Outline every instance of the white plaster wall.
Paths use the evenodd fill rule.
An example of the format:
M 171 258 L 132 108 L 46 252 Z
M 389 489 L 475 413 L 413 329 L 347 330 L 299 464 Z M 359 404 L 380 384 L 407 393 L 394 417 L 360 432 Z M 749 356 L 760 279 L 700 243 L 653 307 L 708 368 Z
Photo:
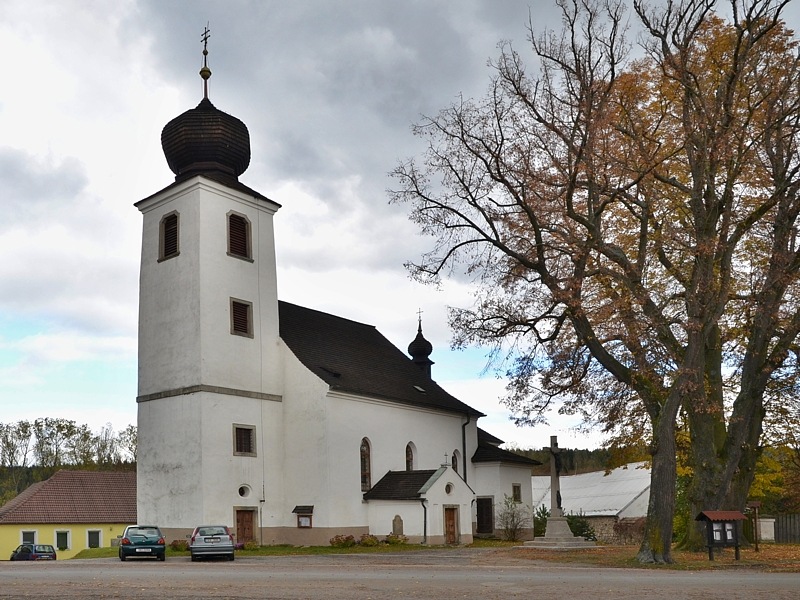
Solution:
M 144 216 L 140 293 L 139 356 L 139 395 L 145 395 L 192 385 L 203 384 L 280 395 L 281 382 L 278 352 L 277 288 L 272 217 L 278 205 L 239 193 L 201 177 L 197 177 L 138 204 Z M 250 219 L 253 262 L 227 256 L 227 215 L 232 209 Z M 179 256 L 158 263 L 159 225 L 163 216 L 176 210 L 179 214 Z M 230 333 L 230 297 L 253 303 L 254 338 L 237 336 Z
M 370 441 L 372 485 L 376 484 L 388 471 L 402 471 L 406 469 L 405 456 L 406 445 L 412 441 L 416 449 L 414 470 L 438 469 L 445 460 L 445 454 L 449 457 L 453 449 L 461 446 L 461 427 L 464 417 L 386 402 L 331 393 L 328 399 L 331 431 L 337 434 L 329 436 L 327 455 L 336 458 L 336 478 L 331 481 L 330 488 L 333 495 L 347 500 L 345 510 L 349 512 L 348 519 L 364 519 L 365 512 L 359 509 L 358 502 L 362 495 L 360 484 L 360 446 L 362 438 L 366 437 Z
M 353 501 L 352 497 L 344 499 L 331 496 L 330 479 L 340 476 L 342 470 L 341 457 L 328 455 L 328 421 L 326 397 L 328 385 L 308 370 L 287 347 L 284 342 L 279 341 L 283 356 L 284 381 L 283 411 L 281 424 L 285 437 L 285 451 L 283 460 L 285 501 L 281 509 L 273 514 L 274 521 L 285 526 L 296 526 L 296 516 L 291 512 L 296 505 L 314 505 L 313 527 L 365 525 L 364 518 L 357 523 L 347 517 L 343 505 Z M 341 511 L 344 516 L 338 519 L 331 514 L 332 510 Z M 360 507 L 360 498 L 356 498 L 356 502 Z
M 492 463 L 477 463 L 474 488 L 477 496 L 488 497 L 494 497 L 495 527 L 497 527 L 497 512 L 502 508 L 506 495 L 511 497 L 513 493 L 513 484 L 520 484 L 521 494 L 521 502 L 529 511 L 533 511 L 533 502 L 531 480 L 531 471 L 530 467 L 496 462 Z M 472 518 L 476 518 L 475 513 Z
M 392 532 L 393 522 L 396 515 L 402 516 L 403 524 L 403 535 L 414 538 L 422 538 L 424 530 L 424 520 L 425 514 L 422 504 L 418 501 L 369 501 L 369 511 L 370 533 L 382 539 Z
M 249 507 L 258 508 L 265 497 L 263 513 L 274 512 L 282 506 L 282 477 L 280 459 L 283 449 L 283 436 L 280 428 L 282 405 L 278 402 L 207 393 L 198 393 L 139 403 L 139 453 L 137 457 L 138 480 L 137 509 L 140 522 L 153 522 L 167 528 L 191 528 L 205 521 L 235 525 L 235 508 Z M 235 456 L 233 450 L 233 423 L 256 427 L 256 456 Z M 244 485 L 253 491 L 246 497 L 239 496 L 239 488 Z
M 199 237 L 192 232 L 197 230 L 199 219 L 199 189 L 185 185 L 153 198 L 138 207 L 143 213 L 143 230 L 141 254 L 139 310 L 139 394 L 143 395 L 200 383 L 200 329 L 196 326 L 200 319 L 200 300 Z M 179 256 L 159 263 L 159 225 L 163 216 L 174 211 L 179 213 Z

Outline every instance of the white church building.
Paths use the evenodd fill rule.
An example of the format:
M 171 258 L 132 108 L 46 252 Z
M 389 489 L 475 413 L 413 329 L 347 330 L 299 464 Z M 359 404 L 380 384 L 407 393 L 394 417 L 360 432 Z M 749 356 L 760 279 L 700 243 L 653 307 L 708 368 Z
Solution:
M 470 543 L 475 535 L 496 535 L 496 512 L 507 495 L 529 507 L 532 503 L 530 468 L 536 462 L 498 448 L 502 441 L 477 428 L 482 414 L 446 392 L 431 377 L 431 346 L 419 328 L 406 356 L 372 326 L 278 300 L 273 225 L 280 205 L 238 181 L 250 162 L 249 132 L 242 121 L 215 108 L 206 95 L 198 105 L 164 126 L 161 145 L 176 181 L 136 204 L 143 217 L 140 286 L 138 402 L 137 521 L 161 526 L 169 540 L 182 539 L 199 523 L 229 524 L 239 542 L 254 541 L 263 544 L 326 544 L 334 535 L 403 534 L 413 543 Z M 211 72 L 205 66 L 200 73 L 206 81 Z

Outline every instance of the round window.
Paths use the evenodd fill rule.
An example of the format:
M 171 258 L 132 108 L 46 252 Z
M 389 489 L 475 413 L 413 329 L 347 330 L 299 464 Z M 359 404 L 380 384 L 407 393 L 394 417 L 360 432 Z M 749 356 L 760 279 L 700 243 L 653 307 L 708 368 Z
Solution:
M 453 489 L 453 485 L 451 483 L 447 483 L 445 487 L 445 491 L 448 495 L 452 493 Z
M 243 485 L 239 487 L 238 492 L 239 496 L 244 498 L 250 495 L 250 487 L 246 485 Z

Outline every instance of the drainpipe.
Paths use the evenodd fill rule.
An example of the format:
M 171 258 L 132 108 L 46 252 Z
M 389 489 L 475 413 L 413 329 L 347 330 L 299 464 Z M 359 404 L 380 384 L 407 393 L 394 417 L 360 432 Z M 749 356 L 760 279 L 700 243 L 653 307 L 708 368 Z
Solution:
M 423 540 L 422 544 L 427 546 L 427 512 L 426 499 L 422 498 L 424 499 L 420 499 L 423 510 Z
M 467 415 L 467 420 L 462 426 L 462 445 L 463 479 L 466 484 L 467 482 L 467 452 L 466 435 L 465 431 L 466 427 L 471 421 L 470 415 Z

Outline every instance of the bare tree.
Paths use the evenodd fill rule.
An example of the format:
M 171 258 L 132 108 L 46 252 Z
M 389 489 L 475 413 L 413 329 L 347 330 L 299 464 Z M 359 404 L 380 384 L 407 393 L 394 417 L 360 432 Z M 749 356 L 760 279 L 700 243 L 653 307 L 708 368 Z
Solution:
M 132 425 L 128 425 L 124 430 L 120 431 L 117 435 L 117 446 L 120 452 L 130 460 L 136 463 L 137 451 L 137 443 L 138 439 L 136 426 Z
M 559 0 L 564 26 L 560 32 L 531 33 L 531 46 L 540 66 L 538 76 L 530 77 L 518 52 L 503 43 L 492 87 L 483 102 L 464 100 L 415 126 L 414 133 L 429 140 L 422 166 L 410 160 L 393 171 L 399 185 L 392 199 L 413 205 L 411 217 L 436 246 L 410 269 L 421 281 L 434 281 L 461 268 L 473 278 L 478 290 L 474 307 L 450 309 L 456 347 L 476 342 L 492 345 L 498 357 L 508 359 L 510 383 L 506 401 L 521 423 L 539 423 L 555 398 L 563 400 L 562 411 L 578 412 L 627 440 L 648 438 L 652 459 L 651 499 L 640 561 L 671 562 L 672 519 L 675 505 L 677 415 L 683 408 L 691 433 L 692 504 L 701 508 L 743 508 L 759 452 L 765 393 L 776 378 L 796 377 L 795 349 L 800 323 L 797 309 L 799 260 L 796 223 L 800 207 L 798 170 L 798 63 L 794 39 L 778 18 L 785 3 L 768 0 L 732 1 L 733 24 L 714 16 L 712 0 L 684 0 L 653 8 L 635 0 L 633 9 L 642 27 L 643 58 L 630 61 L 622 2 Z

